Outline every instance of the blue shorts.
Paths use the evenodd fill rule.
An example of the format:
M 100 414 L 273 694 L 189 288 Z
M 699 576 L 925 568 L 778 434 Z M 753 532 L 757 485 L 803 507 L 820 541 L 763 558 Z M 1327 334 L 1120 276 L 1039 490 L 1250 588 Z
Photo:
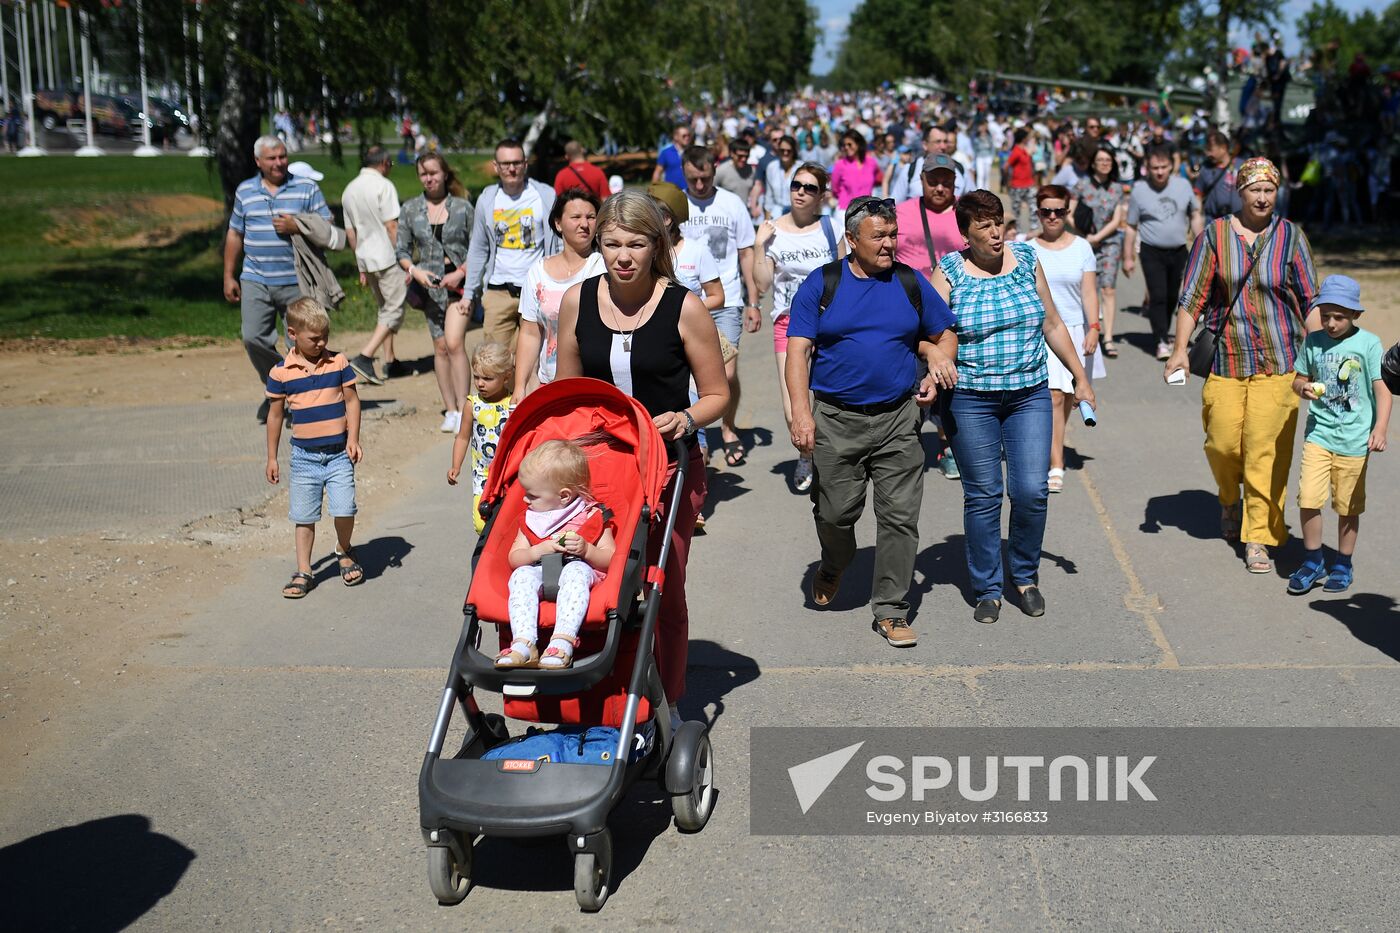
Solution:
M 737 349 L 739 345 L 742 332 L 743 311 L 742 307 L 726 307 L 710 311 L 718 332 L 726 337 Z
M 356 514 L 354 467 L 343 445 L 319 449 L 306 449 L 293 445 L 291 449 L 289 494 L 290 498 L 289 519 L 296 524 L 314 524 L 321 519 L 323 490 L 327 499 L 332 517 L 350 517 Z

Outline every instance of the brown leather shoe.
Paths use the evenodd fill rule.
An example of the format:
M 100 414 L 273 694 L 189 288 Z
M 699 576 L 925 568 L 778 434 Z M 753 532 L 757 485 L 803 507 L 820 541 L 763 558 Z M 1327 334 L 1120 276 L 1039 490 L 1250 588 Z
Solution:
M 842 572 L 830 572 L 820 565 L 813 578 L 811 586 L 811 598 L 817 606 L 823 607 L 829 604 L 839 590 Z
M 872 622 L 872 629 L 885 638 L 888 644 L 894 647 L 913 647 L 917 642 L 917 637 L 905 618 L 888 618 Z

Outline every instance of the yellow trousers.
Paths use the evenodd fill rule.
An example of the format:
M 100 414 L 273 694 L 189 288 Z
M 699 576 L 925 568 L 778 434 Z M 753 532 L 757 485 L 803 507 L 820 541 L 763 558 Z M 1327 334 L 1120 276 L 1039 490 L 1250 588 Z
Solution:
M 1283 512 L 1295 442 L 1299 398 L 1292 390 L 1294 373 L 1231 378 L 1210 375 L 1203 388 L 1203 421 L 1206 435 L 1205 452 L 1219 490 L 1218 497 L 1222 507 L 1243 501 L 1242 542 L 1277 546 L 1289 538 Z

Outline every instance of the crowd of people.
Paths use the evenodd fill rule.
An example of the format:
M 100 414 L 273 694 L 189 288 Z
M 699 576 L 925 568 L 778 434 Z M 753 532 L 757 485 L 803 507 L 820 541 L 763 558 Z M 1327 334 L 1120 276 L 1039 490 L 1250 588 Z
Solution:
M 1038 576 L 1049 496 L 1064 489 L 1066 431 L 1075 408 L 1094 418 L 1106 358 L 1118 355 L 1113 333 L 1116 276 L 1143 267 L 1155 350 L 1169 385 L 1202 375 L 1206 458 L 1217 481 L 1222 537 L 1241 544 L 1246 570 L 1265 574 L 1288 533 L 1283 518 L 1300 397 L 1311 402 L 1299 494 L 1308 557 L 1289 580 L 1290 592 L 1347 589 L 1365 492 L 1365 458 L 1384 449 L 1399 348 L 1383 361 L 1379 342 L 1356 325 L 1364 306 L 1356 284 L 1339 275 L 1319 284 L 1304 228 L 1280 212 L 1288 181 L 1266 157 L 1240 158 L 1228 135 L 1209 130 L 1197 168 L 1161 122 L 1126 127 L 1093 117 L 1074 123 L 962 118 L 877 96 L 845 104 L 819 102 L 811 116 L 777 112 L 757 131 L 698 113 L 675 126 L 645 189 L 619 190 L 572 142 L 553 186 L 530 177 L 523 145 L 507 138 L 494 149 L 495 182 L 470 201 L 444 155 L 428 151 L 415 160 L 423 194 L 400 205 L 387 178 L 395 160 L 375 146 L 343 195 L 346 239 L 381 309 L 377 329 L 353 357 L 324 352 L 328 326 L 316 311 L 335 304 L 319 250 L 337 246 L 314 172 L 293 173 L 277 137 L 257 141 L 258 175 L 239 186 L 225 259 L 225 296 L 242 305 L 245 346 L 267 393 L 258 416 L 268 422 L 269 479 L 274 481 L 284 399 L 295 453 L 291 472 L 298 569 L 282 593 L 296 599 L 309 589 L 309 554 L 323 489 L 337 522 L 339 567 L 348 586 L 364 578 L 351 549 L 354 462 L 359 458 L 356 381 L 381 382 L 374 356 L 383 347 L 393 376 L 392 339 L 411 303 L 429 322 L 446 431 L 455 435 L 448 480 L 455 484 L 470 456 L 474 514 L 501 429 L 516 405 L 542 385 L 579 375 L 607 380 L 645 404 L 665 438 L 686 438 L 691 463 L 671 555 L 658 651 L 668 699 L 683 692 L 686 627 L 684 567 L 692 533 L 704 526 L 708 424 L 727 468 L 742 469 L 748 453 L 734 419 L 741 391 L 737 361 L 769 315 L 784 420 L 798 457 L 786 481 L 812 501 L 817 562 L 807 589 L 813 607 L 830 605 L 856 550 L 855 528 L 871 485 L 877 526 L 871 628 L 896 648 L 916 643 L 908 605 L 925 471 L 923 424 L 934 422 L 940 473 L 961 483 L 973 619 L 995 623 L 1008 596 L 1031 617 L 1048 611 Z M 502 652 L 503 666 L 571 664 L 569 637 L 540 653 L 527 633 Z M 579 483 L 541 471 L 540 500 L 565 510 Z M 1324 560 L 1320 512 L 1329 495 L 1339 516 L 1338 549 Z M 528 569 L 548 542 L 528 539 L 511 565 Z M 276 322 L 285 312 L 291 351 L 276 355 Z M 476 319 L 484 333 L 469 362 L 464 337 Z M 569 554 L 599 566 L 592 538 Z M 1001 535 L 1002 500 L 1011 502 L 1007 541 Z

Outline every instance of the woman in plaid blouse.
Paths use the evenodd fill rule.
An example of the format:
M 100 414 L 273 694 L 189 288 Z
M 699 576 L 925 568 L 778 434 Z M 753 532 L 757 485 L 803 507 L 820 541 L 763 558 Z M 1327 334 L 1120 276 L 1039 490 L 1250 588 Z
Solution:
M 997 195 L 981 189 L 960 197 L 955 208 L 957 223 L 970 248 L 944 256 L 933 275 L 933 286 L 955 312 L 958 339 L 957 384 L 946 404 L 945 426 L 962 474 L 967 559 L 976 603 L 974 620 L 987 623 L 998 620 L 1003 590 L 1000 520 L 1003 495 L 1011 498 L 1009 541 L 1010 571 L 1023 613 L 1042 616 L 1046 605 L 1038 587 L 1038 571 L 1047 510 L 1052 414 L 1045 359 L 1047 345 L 1074 377 L 1076 401 L 1097 402 L 1076 349 L 1056 310 L 1031 244 L 1003 242 L 1003 204 Z M 1000 470 L 1004 450 L 1007 469 L 1005 485 Z
M 1178 308 L 1175 347 L 1166 364 L 1165 377 L 1188 370 L 1188 341 L 1198 319 L 1205 315 L 1207 327 L 1220 332 L 1212 371 L 1203 388 L 1203 419 L 1206 433 L 1205 452 L 1218 487 L 1222 536 L 1230 542 L 1244 541 L 1246 570 L 1266 575 L 1274 569 L 1267 547 L 1283 545 L 1289 535 L 1283 513 L 1298 417 L 1298 397 L 1292 390 L 1294 361 L 1307 333 L 1321 328 L 1318 312 L 1308 310 L 1318 287 L 1310 245 L 1301 227 L 1274 214 L 1281 173 L 1265 158 L 1245 161 L 1235 176 L 1243 207 L 1235 215 L 1214 219 L 1196 239 L 1191 249 Z

